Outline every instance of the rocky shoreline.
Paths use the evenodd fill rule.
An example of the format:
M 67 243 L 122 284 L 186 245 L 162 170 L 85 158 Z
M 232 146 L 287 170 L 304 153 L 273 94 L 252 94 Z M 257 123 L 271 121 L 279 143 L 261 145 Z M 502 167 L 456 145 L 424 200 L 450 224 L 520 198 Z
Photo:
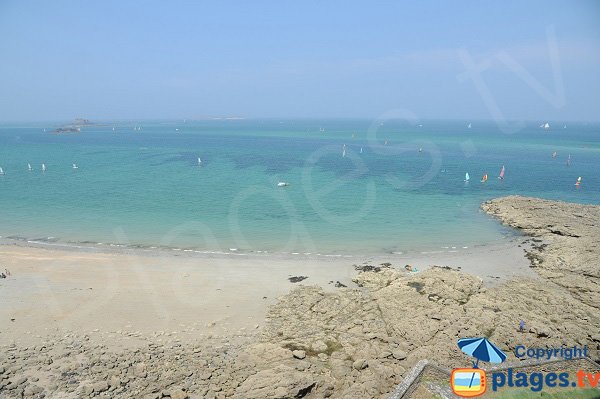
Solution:
M 299 285 L 270 308 L 264 327 L 253 334 L 240 338 L 209 336 L 192 346 L 172 338 L 159 341 L 154 337 L 137 337 L 142 341 L 137 348 L 116 349 L 105 335 L 100 338 L 68 333 L 45 337 L 39 344 L 27 347 L 12 344 L 0 347 L 0 397 L 15 398 L 206 398 L 386 398 L 414 365 L 424 357 L 449 368 L 469 365 L 469 359 L 456 348 L 457 338 L 485 335 L 509 353 L 519 344 L 532 347 L 587 345 L 592 351 L 592 358 L 598 359 L 600 346 L 600 265 L 600 207 L 512 196 L 485 202 L 481 208 L 506 224 L 522 230 L 527 236 L 522 239 L 534 245 L 525 250 L 540 278 L 521 278 L 488 289 L 479 278 L 448 267 L 433 267 L 420 273 L 411 273 L 396 265 L 356 265 L 361 270 L 354 279 L 357 288 L 341 287 L 333 292 L 324 291 L 323 287 Z M 517 331 L 520 319 L 526 322 L 525 332 Z
M 531 266 L 542 276 L 555 283 L 568 289 L 572 295 L 587 305 L 600 309 L 600 206 L 569 203 L 517 196 L 510 196 L 493 200 L 482 204 L 482 209 L 500 220 L 507 225 L 521 230 L 529 236 L 537 238 L 532 248 L 527 254 L 531 262 Z

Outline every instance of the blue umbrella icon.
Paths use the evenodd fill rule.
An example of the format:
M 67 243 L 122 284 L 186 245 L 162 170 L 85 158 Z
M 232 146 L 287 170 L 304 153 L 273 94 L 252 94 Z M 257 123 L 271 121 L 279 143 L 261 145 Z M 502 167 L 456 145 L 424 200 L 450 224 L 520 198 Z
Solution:
M 502 363 L 508 356 L 486 338 L 482 337 L 483 338 L 464 338 L 458 340 L 458 346 L 462 351 L 468 355 L 476 358 L 477 360 L 474 364 L 474 368 L 478 368 L 478 361 L 483 361 L 493 363 Z M 471 386 L 475 373 L 473 373 L 469 387 Z

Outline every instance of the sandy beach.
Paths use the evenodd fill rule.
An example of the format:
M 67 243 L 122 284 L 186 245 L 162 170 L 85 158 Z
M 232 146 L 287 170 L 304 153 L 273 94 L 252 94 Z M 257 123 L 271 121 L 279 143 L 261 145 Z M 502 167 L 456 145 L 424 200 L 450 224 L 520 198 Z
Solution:
M 525 257 L 521 238 L 516 237 L 506 243 L 465 249 L 441 248 L 426 254 L 355 257 L 325 257 L 233 254 L 229 255 L 175 255 L 161 251 L 130 250 L 125 253 L 60 249 L 7 244 L 0 246 L 0 266 L 11 271 L 12 277 L 0 281 L 2 306 L 0 316 L 3 326 L 0 337 L 3 342 L 34 342 L 48 334 L 72 330 L 81 333 L 111 332 L 148 334 L 175 333 L 182 339 L 196 339 L 205 335 L 234 335 L 248 332 L 263 324 L 267 308 L 297 285 L 317 285 L 330 292 L 341 286 L 358 287 L 352 280 L 356 275 L 355 265 L 390 263 L 400 271 L 407 263 L 421 271 L 435 265 L 449 266 L 481 277 L 489 287 L 517 276 L 534 276 Z M 290 282 L 289 277 L 308 277 L 297 283 Z

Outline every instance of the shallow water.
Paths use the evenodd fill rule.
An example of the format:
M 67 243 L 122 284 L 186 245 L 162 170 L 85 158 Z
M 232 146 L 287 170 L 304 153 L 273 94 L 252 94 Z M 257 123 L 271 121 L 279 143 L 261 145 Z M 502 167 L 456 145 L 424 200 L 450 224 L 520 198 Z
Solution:
M 0 126 L 0 165 L 6 173 L 0 177 L 0 236 L 64 243 L 97 243 L 232 252 L 256 251 L 325 254 L 409 252 L 478 245 L 499 241 L 512 233 L 479 211 L 479 204 L 486 199 L 512 194 L 526 195 L 584 203 L 600 203 L 600 125 L 574 124 L 544 131 L 535 124 L 514 134 L 504 134 L 492 123 L 474 122 L 471 130 L 462 122 L 424 122 L 422 127 L 395 122 L 316 120 L 224 120 L 185 122 L 116 122 L 101 126 L 85 126 L 78 135 L 50 135 L 53 125 Z M 496 179 L 503 164 L 507 167 L 505 180 Z M 581 189 L 573 186 L 578 176 L 584 177 Z M 479 180 L 486 171 L 490 179 L 483 185 Z M 465 171 L 470 173 L 471 183 L 464 184 Z M 277 188 L 278 181 L 290 182 L 288 187 Z M 47 164 L 46 172 L 41 171 L 41 163 Z M 571 166 L 565 163 L 571 153 Z M 26 170 L 29 162 L 35 170 Z M 346 143 L 346 156 L 341 156 Z

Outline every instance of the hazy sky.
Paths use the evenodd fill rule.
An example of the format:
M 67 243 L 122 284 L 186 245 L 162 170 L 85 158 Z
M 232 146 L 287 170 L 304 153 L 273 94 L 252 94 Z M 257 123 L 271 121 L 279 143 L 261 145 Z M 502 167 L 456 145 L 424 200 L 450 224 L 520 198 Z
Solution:
M 394 109 L 406 109 L 420 118 L 568 120 L 600 120 L 600 1 L 409 1 L 380 2 L 362 1 L 110 1 L 54 1 L 0 0 L 0 121 L 66 120 L 77 116 L 98 119 L 185 118 L 231 115 L 250 117 L 375 117 Z

